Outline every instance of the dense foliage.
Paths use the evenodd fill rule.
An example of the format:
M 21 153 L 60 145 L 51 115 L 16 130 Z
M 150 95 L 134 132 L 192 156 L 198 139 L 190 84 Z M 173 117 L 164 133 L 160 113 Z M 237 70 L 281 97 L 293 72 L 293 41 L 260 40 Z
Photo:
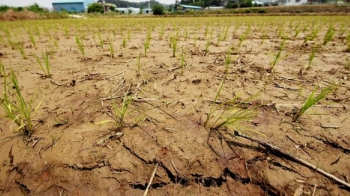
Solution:
M 103 13 L 104 11 L 104 9 L 102 5 L 98 3 L 92 3 L 94 4 L 90 4 L 88 7 L 88 13 Z
M 165 14 L 164 9 L 165 8 L 161 5 L 155 5 L 152 7 L 152 11 L 154 15 L 164 15 Z
M 41 7 L 37 4 L 36 3 L 27 7 L 10 7 L 5 5 L 1 5 L 0 8 L 0 12 L 6 12 L 8 10 L 12 10 L 18 12 L 20 12 L 26 10 L 31 11 L 37 13 L 48 12 L 48 10 Z
M 152 8 L 153 15 L 164 15 L 165 14 L 164 9 L 165 8 L 161 5 L 154 5 Z

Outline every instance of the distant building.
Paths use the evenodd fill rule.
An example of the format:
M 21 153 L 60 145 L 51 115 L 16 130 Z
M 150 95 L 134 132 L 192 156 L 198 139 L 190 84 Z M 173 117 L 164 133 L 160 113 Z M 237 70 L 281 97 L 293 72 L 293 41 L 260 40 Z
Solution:
M 75 12 L 79 13 L 82 12 L 86 12 L 89 5 L 90 4 L 94 3 L 94 0 L 54 0 L 52 3 L 54 11 L 61 12 L 59 11 Z
M 293 6 L 302 5 L 307 3 L 307 0 L 282 0 L 281 5 L 289 6 Z
M 175 8 L 175 10 L 180 11 L 195 10 L 201 10 L 202 8 L 198 6 L 194 6 L 179 4 L 181 5 L 177 5 Z
M 135 8 L 131 7 L 125 8 L 117 8 L 119 7 L 115 8 L 115 11 L 116 9 L 119 13 L 128 14 L 139 14 L 140 12 L 140 8 Z

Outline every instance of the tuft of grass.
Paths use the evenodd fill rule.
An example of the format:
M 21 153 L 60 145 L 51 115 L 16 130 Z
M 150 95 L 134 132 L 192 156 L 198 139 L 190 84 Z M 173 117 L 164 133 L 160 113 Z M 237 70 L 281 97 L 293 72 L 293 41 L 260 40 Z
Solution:
M 33 132 L 35 127 L 34 127 L 32 118 L 41 104 L 41 101 L 34 110 L 30 103 L 26 101 L 22 95 L 17 78 L 13 70 L 11 68 L 9 75 L 4 77 L 4 87 L 3 96 L 0 100 L 0 106 L 4 109 L 6 116 L 4 117 L 11 119 L 18 127 L 15 132 L 22 132 L 24 135 L 31 136 Z M 15 99 L 11 100 L 8 95 L 14 93 Z M 7 77 L 9 78 L 10 84 L 7 83 Z M 14 92 L 10 92 L 10 90 L 14 89 Z
M 298 112 L 293 117 L 292 122 L 296 122 L 305 112 L 319 101 L 323 99 L 330 93 L 334 91 L 335 87 L 333 84 L 330 85 L 321 90 L 321 92 L 319 95 L 315 96 L 316 90 L 317 92 L 317 87 L 315 88 L 307 99 L 302 106 Z
M 44 61 L 44 63 L 45 65 L 42 64 L 38 56 L 35 53 L 34 55 L 37 61 L 40 68 L 44 74 L 42 75 L 46 78 L 52 77 L 51 76 L 51 72 L 50 74 L 51 67 L 49 61 L 49 55 L 47 51 L 44 53 L 42 53 L 42 58 Z

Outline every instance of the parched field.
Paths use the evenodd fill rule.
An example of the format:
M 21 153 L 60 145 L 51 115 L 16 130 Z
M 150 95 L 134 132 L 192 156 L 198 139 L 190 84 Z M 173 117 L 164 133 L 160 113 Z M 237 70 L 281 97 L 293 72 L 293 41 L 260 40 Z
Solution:
M 350 195 L 350 117 L 349 113 L 350 83 L 350 16 L 279 17 L 265 16 L 251 17 L 181 18 L 138 18 L 23 21 L 19 22 L 0 22 L 0 92 L 0 195 L 142 195 L 148 191 L 148 195 Z M 304 113 L 306 99 L 314 102 Z M 311 168 L 296 161 L 293 157 L 311 164 Z M 326 175 L 319 173 L 320 168 Z

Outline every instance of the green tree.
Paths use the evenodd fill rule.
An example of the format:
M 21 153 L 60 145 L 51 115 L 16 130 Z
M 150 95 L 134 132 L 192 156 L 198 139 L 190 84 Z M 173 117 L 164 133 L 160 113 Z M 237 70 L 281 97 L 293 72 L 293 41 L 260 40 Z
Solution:
M 104 11 L 104 9 L 102 5 L 98 3 L 93 3 L 89 5 L 88 8 L 88 13 L 94 13 L 98 12 L 99 13 L 103 13 Z
M 164 7 L 161 5 L 155 5 L 152 7 L 152 11 L 154 15 L 164 15 L 165 14 Z

